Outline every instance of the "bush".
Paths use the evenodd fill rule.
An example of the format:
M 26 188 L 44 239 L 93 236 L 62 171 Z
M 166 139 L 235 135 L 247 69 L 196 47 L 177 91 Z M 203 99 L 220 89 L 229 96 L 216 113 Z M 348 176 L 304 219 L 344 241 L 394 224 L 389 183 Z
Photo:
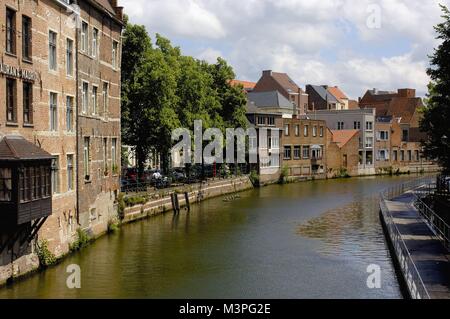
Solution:
M 289 167 L 285 165 L 285 167 L 284 165 L 281 171 L 280 180 L 279 179 L 280 184 L 285 184 L 287 181 L 287 179 L 289 175 Z
M 137 205 L 141 205 L 146 203 L 147 202 L 147 198 L 143 196 L 132 196 L 130 197 L 125 197 L 124 200 L 126 206 L 131 207 Z
M 87 246 L 88 246 L 91 241 L 91 239 L 87 233 L 87 232 L 80 228 L 78 229 L 77 230 L 77 240 L 73 243 L 70 246 L 70 250 L 73 251 L 77 251 Z
M 259 186 L 260 182 L 260 178 L 258 174 L 255 170 L 252 170 L 249 177 L 251 182 L 253 185 L 254 186 Z
M 57 260 L 54 254 L 49 251 L 48 246 L 48 242 L 47 240 L 43 240 L 36 244 L 36 253 L 39 259 L 40 266 L 44 268 L 45 268 L 52 265 L 56 263 Z
M 109 220 L 108 223 L 108 233 L 113 233 L 118 231 L 120 226 L 119 227 L 119 223 L 113 220 Z

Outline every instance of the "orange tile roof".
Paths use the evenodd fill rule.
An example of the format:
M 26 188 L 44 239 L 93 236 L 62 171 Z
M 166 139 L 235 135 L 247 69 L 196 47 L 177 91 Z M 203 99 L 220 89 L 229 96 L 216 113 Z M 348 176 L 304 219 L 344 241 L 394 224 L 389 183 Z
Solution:
M 359 133 L 359 130 L 331 130 L 333 137 L 333 142 L 336 142 L 339 148 L 341 148 L 347 144 L 355 135 Z
M 256 85 L 256 83 L 254 82 L 246 81 L 236 80 L 232 80 L 231 82 L 230 80 L 230 85 L 235 86 L 241 84 L 244 88 L 245 89 L 254 89 Z
M 339 87 L 335 86 L 336 87 L 328 87 L 328 92 L 332 94 L 334 96 L 339 100 L 348 99 L 348 97 L 346 95 Z

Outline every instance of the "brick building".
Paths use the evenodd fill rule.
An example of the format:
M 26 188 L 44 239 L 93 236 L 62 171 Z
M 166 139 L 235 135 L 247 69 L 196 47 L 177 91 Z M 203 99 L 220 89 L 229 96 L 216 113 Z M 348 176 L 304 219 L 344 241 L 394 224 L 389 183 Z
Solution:
M 327 129 L 325 121 L 293 118 L 291 119 L 284 118 L 279 120 L 282 129 L 281 150 L 282 167 L 288 170 L 288 175 L 297 177 L 300 176 L 309 176 L 326 173 L 327 139 Z
M 114 204 L 114 191 L 118 190 L 118 177 L 111 175 L 107 178 L 91 173 L 91 190 L 79 182 L 83 165 L 83 149 L 80 142 L 86 135 L 107 138 L 109 166 L 114 160 L 111 151 L 115 138 L 116 149 L 120 149 L 120 67 L 121 21 L 122 11 L 113 0 L 83 1 L 81 7 L 81 16 L 91 27 L 87 29 L 77 29 L 78 12 L 70 0 L 5 0 L 0 3 L 0 20 L 3 27 L 0 32 L 0 105 L 4 106 L 0 115 L 0 206 L 13 217 L 10 221 L 0 220 L 0 284 L 12 276 L 19 276 L 39 266 L 33 243 L 47 240 L 50 251 L 58 257 L 68 252 L 70 243 L 76 239 L 76 229 L 83 228 L 95 234 L 106 228 L 108 215 L 104 215 L 103 225 L 95 229 L 95 224 L 85 222 L 86 210 L 82 209 L 86 203 L 111 208 Z M 82 80 L 88 78 L 90 84 L 98 83 L 100 95 L 102 87 L 97 78 L 109 84 L 106 97 L 109 107 L 108 117 L 82 116 Z M 87 37 L 91 48 L 96 38 L 99 55 L 96 59 L 78 51 Z M 101 153 L 94 142 L 89 150 L 91 168 L 98 164 L 94 154 Z M 103 202 L 90 201 L 91 195 L 96 199 L 104 192 Z M 115 68 L 111 55 L 115 47 Z
M 327 142 L 327 149 L 328 153 L 326 161 L 328 170 L 327 173 L 328 177 L 338 177 L 347 174 L 351 176 L 357 176 L 359 173 L 358 169 L 359 163 L 359 155 L 358 157 L 360 132 L 359 130 L 329 130 Z
M 286 73 L 282 73 L 274 72 L 270 70 L 266 70 L 262 72 L 262 76 L 256 84 L 252 91 L 253 92 L 266 92 L 277 91 L 290 101 L 296 104 L 297 110 L 296 115 L 305 115 L 308 105 L 308 96 Z
M 82 228 L 89 230 L 94 236 L 105 231 L 109 220 L 113 218 L 116 211 L 115 203 L 120 189 L 120 134 L 121 130 L 120 121 L 120 104 L 121 88 L 120 67 L 121 33 L 123 25 L 121 8 L 117 7 L 117 1 L 98 0 L 80 2 L 80 23 L 77 55 L 78 63 L 78 135 L 78 166 L 79 172 L 77 180 L 78 184 L 78 200 L 79 222 Z

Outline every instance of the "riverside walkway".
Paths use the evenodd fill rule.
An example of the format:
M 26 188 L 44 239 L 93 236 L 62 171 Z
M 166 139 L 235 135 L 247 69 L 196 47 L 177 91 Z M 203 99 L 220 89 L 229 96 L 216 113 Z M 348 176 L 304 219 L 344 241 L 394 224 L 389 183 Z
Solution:
M 382 216 L 387 227 L 388 234 L 394 247 L 400 267 L 412 298 L 450 299 L 450 264 L 449 260 L 450 254 L 439 239 L 431 229 L 415 207 L 414 202 L 416 198 L 413 191 L 410 190 L 390 200 L 385 199 L 382 205 Z

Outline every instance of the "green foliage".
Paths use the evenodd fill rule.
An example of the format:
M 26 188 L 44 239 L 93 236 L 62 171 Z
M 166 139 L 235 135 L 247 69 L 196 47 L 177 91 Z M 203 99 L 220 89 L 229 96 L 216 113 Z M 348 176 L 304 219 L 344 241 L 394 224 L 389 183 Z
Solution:
M 91 239 L 85 230 L 84 230 L 80 228 L 78 229 L 77 230 L 77 238 L 75 242 L 70 245 L 70 250 L 73 251 L 77 251 L 89 245 L 91 241 Z
M 286 165 L 284 165 L 281 170 L 280 178 L 279 183 L 282 184 L 283 184 L 287 183 L 287 179 L 289 175 L 289 167 Z
M 340 169 L 335 175 L 336 178 L 350 178 L 350 174 L 349 176 L 348 172 L 346 168 L 340 168 Z
M 153 44 L 144 27 L 127 23 L 124 33 L 122 65 L 122 135 L 124 143 L 135 147 L 140 174 L 144 168 L 144 164 L 151 149 L 156 149 L 161 153 L 163 170 L 167 171 L 169 152 L 172 144 L 171 137 L 172 130 L 179 127 L 185 127 L 193 131 L 194 120 L 202 120 L 204 129 L 215 127 L 219 128 L 224 132 L 226 127 L 246 127 L 245 107 L 246 103 L 246 98 L 242 88 L 231 86 L 230 81 L 236 77 L 231 67 L 220 57 L 214 65 L 181 54 L 180 48 L 172 46 L 169 40 L 157 34 L 155 43 Z
M 118 213 L 119 217 L 123 219 L 124 217 L 124 213 L 126 206 L 126 204 L 124 198 L 125 198 L 123 193 L 120 193 L 118 197 Z
M 54 264 L 58 261 L 57 260 L 54 254 L 49 251 L 48 246 L 48 242 L 47 240 L 43 240 L 36 244 L 36 253 L 39 259 L 40 265 L 45 268 Z
M 108 223 L 108 227 L 107 229 L 108 233 L 113 233 L 118 231 L 120 227 L 120 225 L 117 221 L 111 220 L 109 220 Z
M 260 182 L 260 177 L 257 172 L 256 170 L 252 170 L 249 177 L 251 182 L 253 185 L 254 186 L 259 186 Z
M 124 200 L 125 205 L 128 207 L 132 207 L 136 205 L 140 205 L 145 204 L 148 200 L 145 196 L 141 196 L 137 195 L 135 196 L 125 197 Z
M 425 156 L 431 159 L 437 159 L 439 163 L 443 168 L 445 173 L 450 173 L 450 124 L 450 94 L 450 16 L 450 12 L 447 7 L 441 5 L 443 13 L 442 17 L 444 21 L 436 26 L 437 38 L 441 44 L 435 49 L 433 54 L 430 58 L 431 67 L 426 71 L 432 80 L 429 86 L 429 92 L 426 101 L 426 105 L 423 112 L 423 118 L 420 124 L 422 131 L 427 133 L 427 138 L 423 143 Z

